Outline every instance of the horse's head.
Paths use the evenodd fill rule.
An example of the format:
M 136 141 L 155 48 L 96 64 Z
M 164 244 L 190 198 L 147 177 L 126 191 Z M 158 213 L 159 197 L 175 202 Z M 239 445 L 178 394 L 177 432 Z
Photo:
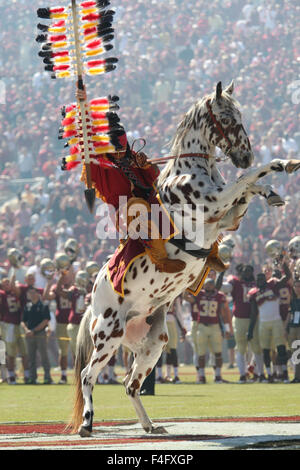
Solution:
M 220 148 L 225 154 L 229 156 L 236 167 L 247 168 L 252 164 L 254 157 L 248 137 L 243 125 L 241 113 L 239 110 L 237 101 L 232 98 L 233 91 L 234 87 L 233 82 L 223 91 L 221 81 L 216 85 L 216 91 L 206 100 L 206 104 L 208 115 L 208 125 L 207 129 L 208 140 L 214 145 Z

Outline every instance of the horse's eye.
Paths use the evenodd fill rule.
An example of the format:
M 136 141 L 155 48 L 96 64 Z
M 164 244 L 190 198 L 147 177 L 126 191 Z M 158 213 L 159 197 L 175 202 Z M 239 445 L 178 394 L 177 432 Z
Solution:
M 225 126 L 230 124 L 230 119 L 228 118 L 224 118 L 221 120 L 222 124 L 226 125 Z

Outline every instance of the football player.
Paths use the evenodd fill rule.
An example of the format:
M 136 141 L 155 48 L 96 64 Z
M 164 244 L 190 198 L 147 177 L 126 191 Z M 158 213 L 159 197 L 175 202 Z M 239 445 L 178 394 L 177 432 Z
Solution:
M 221 376 L 222 360 L 222 346 L 223 340 L 220 319 L 224 325 L 225 335 L 226 339 L 232 332 L 231 318 L 225 306 L 227 301 L 226 297 L 223 293 L 216 291 L 215 282 L 212 278 L 207 278 L 204 284 L 204 287 L 194 299 L 189 296 L 189 300 L 192 304 L 193 314 L 197 315 L 197 321 L 198 325 L 197 332 L 193 332 L 197 342 L 196 348 L 198 353 L 198 383 L 206 384 L 205 371 L 205 357 L 208 350 L 215 355 L 215 383 L 225 383 Z
M 288 340 L 289 346 L 292 352 L 294 352 L 295 345 L 299 351 L 300 339 L 300 279 L 295 279 L 293 287 L 293 294 L 292 299 L 290 304 L 290 308 L 288 320 Z M 300 367 L 299 354 L 294 357 L 294 354 L 292 354 L 292 362 L 295 370 L 294 371 L 295 375 L 291 383 L 300 383 Z
M 221 290 L 227 294 L 231 294 L 233 305 L 232 313 L 233 317 L 233 324 L 234 336 L 236 344 L 236 360 L 240 375 L 239 383 L 246 383 L 247 379 L 246 374 L 246 354 L 248 347 L 248 342 L 247 337 L 250 321 L 250 304 L 248 295 L 250 290 L 255 286 L 255 281 L 253 273 L 253 267 L 250 265 L 245 265 L 241 264 L 236 267 L 237 275 L 228 277 L 227 283 L 223 283 Z M 253 331 L 253 335 L 250 342 L 251 350 L 254 355 L 260 380 L 263 380 L 263 362 L 262 351 L 259 343 L 258 328 L 256 327 Z
M 250 341 L 252 339 L 255 326 L 258 324 L 259 330 L 259 338 L 263 353 L 264 363 L 267 371 L 269 383 L 273 383 L 274 379 L 271 370 L 271 353 L 272 343 L 276 348 L 278 362 L 282 369 L 284 382 L 288 384 L 287 357 L 287 353 L 285 343 L 285 330 L 283 322 L 280 315 L 280 289 L 285 286 L 287 282 L 291 277 L 291 273 L 287 264 L 284 260 L 282 267 L 285 274 L 280 280 L 272 278 L 267 281 L 265 274 L 260 272 L 257 276 L 256 283 L 257 287 L 253 288 L 249 293 L 250 306 L 251 312 L 251 320 L 249 325 L 248 338 Z
M 3 336 L 6 346 L 7 359 L 8 383 L 12 385 L 16 385 L 16 380 L 15 365 L 17 354 L 21 355 L 24 372 L 24 383 L 28 383 L 29 379 L 29 369 L 27 352 L 24 337 L 24 333 L 21 327 L 22 312 L 20 299 L 17 295 L 14 289 L 14 275 L 12 279 L 4 278 L 1 281 L 0 299 L 1 321 L 2 319 Z
M 67 331 L 68 321 L 72 306 L 71 300 L 62 294 L 62 289 L 69 289 L 71 286 L 70 277 L 66 274 L 65 270 L 61 269 L 57 283 L 53 285 L 53 279 L 50 279 L 47 283 L 43 296 L 43 300 L 47 300 L 49 301 L 54 300 L 56 303 L 56 310 L 55 314 L 56 320 L 56 337 L 58 342 L 59 356 L 59 360 L 61 371 L 61 378 L 58 383 L 63 384 L 67 384 L 67 370 L 68 360 L 69 342 L 70 342 Z

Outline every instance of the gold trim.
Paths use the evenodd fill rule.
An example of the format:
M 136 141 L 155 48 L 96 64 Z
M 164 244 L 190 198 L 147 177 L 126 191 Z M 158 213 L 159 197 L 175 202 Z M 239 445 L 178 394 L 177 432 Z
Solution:
M 188 288 L 186 290 L 194 296 L 197 296 L 202 288 L 203 285 L 210 271 L 210 267 L 205 264 L 200 273 L 196 281 Z M 195 282 L 198 282 L 199 283 L 195 286 Z M 197 288 L 193 290 L 192 290 L 194 286 Z M 199 277 L 201 279 L 198 281 Z
M 145 255 L 146 257 L 147 255 L 145 251 L 144 252 L 137 255 L 133 258 L 131 259 L 126 268 L 122 276 L 121 285 L 121 292 L 117 291 L 114 286 L 111 277 L 109 269 L 109 262 L 107 266 L 107 271 L 110 284 L 111 284 L 112 288 L 117 294 L 123 298 L 125 297 L 124 290 L 124 286 L 125 276 L 131 265 L 135 260 Z M 122 248 L 124 248 L 129 241 L 129 239 L 123 244 Z M 117 249 L 118 250 L 121 245 L 121 243 Z

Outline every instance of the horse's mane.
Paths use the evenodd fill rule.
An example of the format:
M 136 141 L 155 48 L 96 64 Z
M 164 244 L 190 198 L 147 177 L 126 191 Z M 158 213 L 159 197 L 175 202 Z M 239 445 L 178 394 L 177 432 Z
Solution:
M 196 121 L 199 120 L 199 113 L 205 103 L 208 99 L 212 100 L 215 96 L 215 93 L 212 93 L 205 96 L 193 104 L 185 114 L 179 123 L 176 131 L 174 136 L 169 145 L 170 149 L 171 155 L 179 155 L 180 148 L 183 141 L 188 132 L 193 128 Z M 158 184 L 162 183 L 167 175 L 174 164 L 174 160 L 170 160 L 167 164 L 163 169 L 160 175 L 158 180 Z M 239 106 L 239 103 L 230 94 L 223 91 L 222 96 L 226 102 L 232 105 Z

